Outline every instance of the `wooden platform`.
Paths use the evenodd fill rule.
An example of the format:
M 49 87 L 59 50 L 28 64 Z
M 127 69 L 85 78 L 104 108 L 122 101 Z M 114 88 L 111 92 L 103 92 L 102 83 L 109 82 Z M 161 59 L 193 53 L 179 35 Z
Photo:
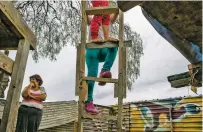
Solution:
M 17 9 L 15 8 L 14 7 L 11 2 L 5 1 L 0 1 L 0 50 L 17 50 L 17 49 L 19 42 L 20 39 L 26 39 L 29 43 L 31 45 L 29 49 L 34 50 L 36 46 L 36 38 L 34 34 L 29 27 L 25 22 Z
M 98 43 L 93 43 L 87 42 L 85 46 L 86 49 L 103 48 L 110 48 L 119 47 L 119 41 L 117 42 L 110 42 L 106 41 L 108 42 Z M 132 45 L 132 40 L 127 40 L 125 41 L 124 42 L 124 46 L 127 47 L 131 47 Z M 80 42 L 77 46 L 81 45 L 81 44 Z
M 91 49 L 96 48 L 110 48 L 119 47 L 119 41 L 117 42 L 111 42 L 97 43 L 86 43 L 86 49 L 90 49 L 91 47 Z M 128 41 L 124 41 L 124 46 L 127 47 L 131 47 L 132 45 L 132 40 L 126 40 Z
M 102 15 L 107 14 L 118 13 L 119 12 L 119 8 L 116 6 L 112 6 L 108 7 L 95 7 L 87 8 L 86 10 L 86 14 L 89 15 Z
M 101 78 L 89 77 L 83 77 L 84 80 L 94 81 L 99 82 L 114 83 L 118 83 L 118 79 L 105 78 Z
M 128 11 L 129 10 L 142 3 L 144 1 L 135 1 L 131 0 L 133 1 L 121 0 L 123 1 L 117 1 L 117 4 L 120 10 L 124 12 Z
M 167 77 L 168 81 L 171 85 L 172 88 L 179 88 L 183 87 L 188 86 L 190 85 L 191 77 L 190 73 L 189 72 L 185 72 L 183 73 L 172 75 Z M 195 84 L 192 84 L 196 87 L 201 87 L 202 85 L 202 67 L 201 70 L 198 71 L 195 77 L 195 79 L 199 82 Z

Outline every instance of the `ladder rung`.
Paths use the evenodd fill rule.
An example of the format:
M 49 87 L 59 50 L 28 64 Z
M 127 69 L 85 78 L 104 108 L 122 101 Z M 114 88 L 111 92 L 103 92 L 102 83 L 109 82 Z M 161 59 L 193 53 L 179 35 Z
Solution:
M 108 6 L 104 7 L 95 7 L 87 8 L 86 10 L 86 14 L 89 15 L 102 15 L 107 14 L 118 13 L 119 12 L 119 8 L 116 6 Z
M 83 77 L 84 80 L 94 81 L 99 82 L 114 83 L 118 83 L 118 79 L 104 78 L 88 77 Z
M 88 114 L 84 112 L 83 114 L 83 118 L 97 119 L 106 120 L 117 120 L 117 116 L 109 116 L 101 114 L 95 115 Z
M 110 48 L 119 47 L 119 42 L 105 42 L 103 43 L 86 43 L 86 49 L 101 48 Z M 126 40 L 128 41 L 124 41 L 124 46 L 129 47 L 133 46 L 132 45 L 132 40 Z

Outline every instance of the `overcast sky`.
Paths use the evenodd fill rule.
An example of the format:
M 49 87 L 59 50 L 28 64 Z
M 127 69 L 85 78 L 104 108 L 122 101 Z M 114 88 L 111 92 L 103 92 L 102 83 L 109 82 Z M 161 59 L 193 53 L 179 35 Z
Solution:
M 172 88 L 171 89 L 170 84 L 167 80 L 167 76 L 172 75 L 179 73 L 186 72 L 189 62 L 171 45 L 158 34 L 144 17 L 142 14 L 140 7 L 136 7 L 125 13 L 124 12 L 124 17 L 125 23 L 129 23 L 133 30 L 140 34 L 143 41 L 144 50 L 144 54 L 141 59 L 140 77 L 136 81 L 133 85 L 133 91 L 127 93 L 127 98 L 123 101 L 127 102 L 132 101 L 158 99 L 173 97 L 186 96 L 190 95 L 192 96 L 196 95 L 188 89 L 189 87 L 182 88 L 178 89 Z M 28 60 L 23 84 L 23 89 L 29 82 L 29 76 L 36 73 L 41 75 L 44 81 L 43 87 L 45 87 L 47 94 L 47 101 L 60 101 L 77 100 L 77 97 L 75 95 L 75 82 L 76 60 L 76 51 L 74 47 L 66 46 L 62 51 L 58 57 L 57 62 L 52 62 L 48 60 L 40 60 L 39 63 L 35 63 L 30 55 Z M 113 85 L 108 84 L 104 87 L 99 87 L 95 82 L 95 90 L 94 95 L 95 103 L 103 105 L 108 105 L 117 103 L 117 99 L 113 97 Z M 114 79 L 117 78 L 118 58 L 116 58 L 115 62 L 112 69 Z M 11 52 L 10 57 L 14 59 L 16 52 Z M 202 88 L 198 88 L 198 94 L 201 94 Z M 100 63 L 100 70 L 103 63 Z

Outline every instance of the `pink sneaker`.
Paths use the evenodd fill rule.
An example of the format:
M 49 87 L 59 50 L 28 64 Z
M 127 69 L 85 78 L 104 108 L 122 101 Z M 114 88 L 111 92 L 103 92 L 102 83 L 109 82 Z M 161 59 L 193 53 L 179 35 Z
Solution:
M 111 78 L 112 76 L 111 72 L 109 71 L 103 71 L 105 72 L 100 72 L 100 77 L 103 78 Z M 107 83 L 105 82 L 99 82 L 98 85 L 103 86 Z
M 99 110 L 94 106 L 93 102 L 90 102 L 84 105 L 84 107 L 85 111 L 89 113 L 94 115 L 99 114 Z

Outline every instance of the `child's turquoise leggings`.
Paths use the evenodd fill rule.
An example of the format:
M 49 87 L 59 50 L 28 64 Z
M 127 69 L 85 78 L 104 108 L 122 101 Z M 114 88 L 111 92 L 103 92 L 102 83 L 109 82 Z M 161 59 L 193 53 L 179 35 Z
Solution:
M 104 62 L 104 64 L 101 71 L 107 71 L 111 70 L 111 68 L 115 60 L 117 54 L 118 48 L 105 48 L 101 49 L 87 49 L 86 52 L 86 62 L 88 70 L 88 77 L 97 77 L 99 64 L 100 62 Z M 93 93 L 95 81 L 87 81 L 88 87 L 88 98 L 87 102 L 93 101 Z

